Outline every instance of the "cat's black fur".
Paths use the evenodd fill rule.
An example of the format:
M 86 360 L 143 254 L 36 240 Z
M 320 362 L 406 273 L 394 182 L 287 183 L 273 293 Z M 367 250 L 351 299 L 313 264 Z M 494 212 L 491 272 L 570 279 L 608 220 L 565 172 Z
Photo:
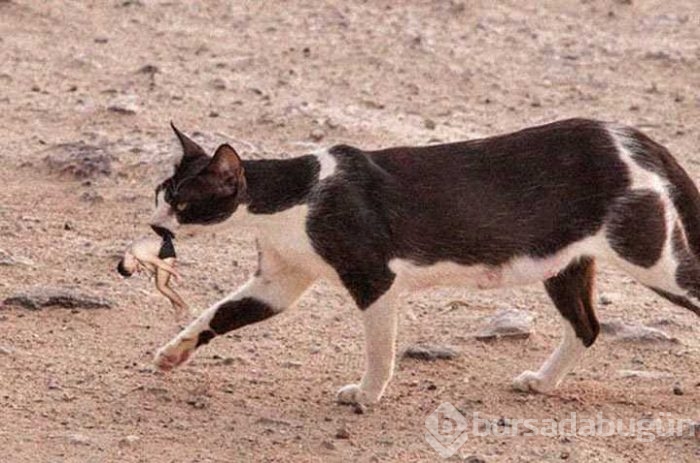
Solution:
M 536 264 L 604 230 L 605 247 L 601 255 L 581 255 L 555 269 L 552 275 L 544 277 L 546 290 L 585 348 L 592 345 L 600 331 L 593 304 L 594 257 L 605 257 L 631 271 L 641 282 L 672 302 L 700 313 L 696 299 L 700 299 L 700 195 L 692 181 L 665 148 L 635 130 L 592 120 L 571 119 L 494 137 L 458 143 L 367 151 L 341 144 L 328 150 L 334 164 L 332 175 L 321 176 L 323 166 L 316 155 L 282 160 L 242 161 L 231 147 L 223 144 L 210 159 L 200 147 L 175 129 L 185 152 L 173 175 L 157 189 L 166 191 L 164 198 L 170 207 L 152 224 L 159 235 L 178 232 L 167 227 L 190 224 L 206 225 L 226 221 L 242 206 L 252 215 L 274 215 L 301 205 L 306 206 L 305 233 L 315 253 L 331 268 L 362 310 L 371 308 L 394 287 L 398 276 L 390 263 L 401 260 L 420 270 L 445 262 L 494 273 L 494 288 L 515 258 L 527 258 Z M 167 353 L 189 348 L 193 335 L 197 346 L 208 343 L 214 336 L 269 317 L 284 309 L 247 296 L 224 301 L 167 346 L 159 356 L 161 366 L 169 368 L 189 357 Z M 671 247 L 676 271 L 665 280 L 656 282 L 654 273 L 643 273 L 662 260 L 666 245 Z M 525 385 L 537 389 L 544 380 L 558 382 L 566 364 L 553 357 L 560 367 L 556 374 L 526 372 Z M 269 277 L 260 266 L 254 277 L 264 283 Z M 677 211 L 678 219 L 670 229 L 666 219 Z M 650 184 L 633 185 L 633 174 Z M 639 175 L 640 168 L 659 177 Z M 577 349 L 569 344 L 570 355 Z M 292 269 L 294 261 L 283 265 Z

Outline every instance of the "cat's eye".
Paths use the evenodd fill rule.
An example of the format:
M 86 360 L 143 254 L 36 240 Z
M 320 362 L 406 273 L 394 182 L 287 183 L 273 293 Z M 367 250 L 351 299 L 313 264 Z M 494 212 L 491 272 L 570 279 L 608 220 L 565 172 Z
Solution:
M 176 209 L 181 212 L 185 210 L 187 207 L 187 203 L 179 203 L 176 205 Z

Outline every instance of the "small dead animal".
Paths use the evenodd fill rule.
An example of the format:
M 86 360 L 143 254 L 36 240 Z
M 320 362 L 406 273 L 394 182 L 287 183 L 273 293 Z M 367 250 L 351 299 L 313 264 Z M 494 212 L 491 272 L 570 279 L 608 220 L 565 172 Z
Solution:
M 129 245 L 117 267 L 117 271 L 124 277 L 130 277 L 133 273 L 145 270 L 151 274 L 155 274 L 156 289 L 170 300 L 178 318 L 182 318 L 189 310 L 188 306 L 180 296 L 170 285 L 171 275 L 177 280 L 181 278 L 175 268 L 176 256 L 174 246 L 170 237 L 161 239 L 147 237 L 135 241 Z

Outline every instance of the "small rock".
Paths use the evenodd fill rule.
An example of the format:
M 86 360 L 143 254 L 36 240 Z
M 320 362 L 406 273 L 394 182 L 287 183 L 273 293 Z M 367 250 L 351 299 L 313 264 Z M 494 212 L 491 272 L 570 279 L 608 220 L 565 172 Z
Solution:
M 82 445 L 87 446 L 91 445 L 91 440 L 86 436 L 82 434 L 76 433 L 68 436 L 68 439 L 71 444 L 78 445 Z
M 516 309 L 502 309 L 489 319 L 487 324 L 475 337 L 480 340 L 492 340 L 496 338 L 506 337 L 516 339 L 524 339 L 529 337 L 531 332 L 531 326 L 533 318 L 531 314 L 525 311 Z
M 124 115 L 133 115 L 137 113 L 140 109 L 137 103 L 137 99 L 136 95 L 119 95 L 110 101 L 107 107 L 108 111 Z
M 151 64 L 147 64 L 143 66 L 138 70 L 138 73 L 145 74 L 150 74 L 152 75 L 160 72 L 160 69 L 156 66 Z
M 426 129 L 431 130 L 435 130 L 436 126 L 436 125 L 435 121 L 429 118 L 425 118 L 423 121 L 423 124 Z
M 336 450 L 336 447 L 334 443 L 330 441 L 323 441 L 321 446 L 328 450 Z
M 340 428 L 336 431 L 335 437 L 338 439 L 348 439 L 350 438 L 350 434 L 348 429 L 344 426 Z
M 13 352 L 8 348 L 7 348 L 0 346 L 0 355 L 9 355 Z
M 97 146 L 81 142 L 58 144 L 50 148 L 50 153 L 43 159 L 52 172 L 64 175 L 69 175 L 77 179 L 82 180 L 95 178 L 101 176 L 110 176 L 112 172 L 111 159 L 102 148 Z
M 104 202 L 104 198 L 98 193 L 94 191 L 90 190 L 91 191 L 87 191 L 83 192 L 80 196 L 80 200 L 91 204 L 95 204 Z
M 612 300 L 608 297 L 604 295 L 601 295 L 599 299 L 599 305 L 603 306 L 607 306 L 612 304 Z
M 119 441 L 119 445 L 122 446 L 130 446 L 138 442 L 140 439 L 138 436 L 134 435 L 128 435 L 123 438 Z
M 2 250 L 0 250 L 0 266 L 13 266 L 17 265 L 34 266 L 34 262 L 29 259 L 24 258 L 10 255 L 9 253 Z
M 315 129 L 311 130 L 310 135 L 309 134 L 310 139 L 317 142 L 321 140 L 325 137 L 325 133 L 322 129 L 318 128 L 313 128 Z
M 196 398 L 190 398 L 186 400 L 186 403 L 196 409 L 204 409 L 208 407 L 208 405 L 207 401 L 203 398 L 199 397 L 194 397 Z
M 221 78 L 215 78 L 210 81 L 210 86 L 216 90 L 224 90 L 228 87 L 227 86 L 226 82 Z
M 10 306 L 17 306 L 32 310 L 37 310 L 41 308 L 53 306 L 74 309 L 85 309 L 110 308 L 113 306 L 112 302 L 106 299 L 89 295 L 72 290 L 57 288 L 50 288 L 36 287 L 9 297 L 3 301 L 3 305 Z
M 448 347 L 433 345 L 414 345 L 406 348 L 402 353 L 402 358 L 409 358 L 427 361 L 434 361 L 440 359 L 452 359 L 458 356 L 458 352 Z
M 476 455 L 470 455 L 463 460 L 463 462 L 468 463 L 486 463 L 486 460 Z
M 670 336 L 662 330 L 638 324 L 630 324 L 619 321 L 612 321 L 608 322 L 604 322 L 600 324 L 601 331 L 606 334 L 614 337 L 617 341 L 632 342 L 652 342 L 679 343 L 678 339 Z
M 680 384 L 679 383 L 675 383 L 673 387 L 673 394 L 679 396 L 684 395 L 684 392 Z
M 657 379 L 664 379 L 671 378 L 674 376 L 672 374 L 664 372 L 653 371 L 631 370 L 619 370 L 618 375 L 623 378 L 631 378 L 648 379 L 652 380 Z
M 300 368 L 304 365 L 300 362 L 294 361 L 286 361 L 281 364 L 281 366 L 284 368 Z
M 363 404 L 359 403 L 356 403 L 352 405 L 353 409 L 353 412 L 358 415 L 362 415 L 365 414 L 366 410 L 365 406 Z

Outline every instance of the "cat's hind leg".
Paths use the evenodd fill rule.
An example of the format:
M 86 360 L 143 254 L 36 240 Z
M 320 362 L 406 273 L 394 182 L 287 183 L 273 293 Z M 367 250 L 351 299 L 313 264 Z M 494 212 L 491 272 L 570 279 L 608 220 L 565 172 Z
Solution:
M 545 281 L 546 290 L 562 317 L 563 329 L 563 337 L 559 345 L 537 372 L 525 371 L 513 380 L 512 386 L 517 390 L 525 392 L 531 391 L 545 393 L 553 390 L 576 364 L 584 353 L 595 341 L 599 333 L 599 325 L 595 314 L 593 300 L 595 268 L 595 261 L 587 256 L 574 261 L 556 276 Z

